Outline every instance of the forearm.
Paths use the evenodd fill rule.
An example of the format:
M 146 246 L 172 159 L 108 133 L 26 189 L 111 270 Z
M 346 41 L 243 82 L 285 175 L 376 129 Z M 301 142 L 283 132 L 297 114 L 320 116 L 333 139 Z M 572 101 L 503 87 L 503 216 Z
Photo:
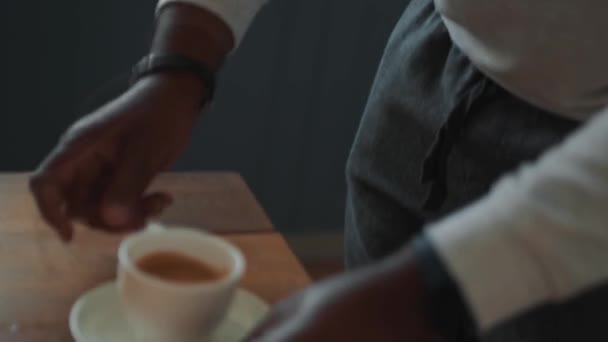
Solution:
M 460 288 L 476 320 L 481 334 L 500 322 L 540 304 L 567 299 L 608 280 L 608 230 L 606 226 L 608 217 L 608 112 L 603 112 L 561 146 L 546 154 L 536 165 L 525 167 L 516 174 L 505 178 L 485 199 L 431 227 L 428 235 L 449 272 Z

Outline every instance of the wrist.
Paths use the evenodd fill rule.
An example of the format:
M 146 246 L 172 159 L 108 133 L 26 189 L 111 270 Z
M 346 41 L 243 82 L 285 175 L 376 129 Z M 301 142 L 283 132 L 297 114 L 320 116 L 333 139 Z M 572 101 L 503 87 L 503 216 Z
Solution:
M 209 91 L 196 75 L 187 71 L 175 70 L 171 70 L 148 75 L 140 79 L 134 84 L 133 89 L 153 92 L 156 96 L 160 96 L 164 98 L 173 99 L 185 105 L 191 106 L 199 111 L 201 103 L 207 100 Z

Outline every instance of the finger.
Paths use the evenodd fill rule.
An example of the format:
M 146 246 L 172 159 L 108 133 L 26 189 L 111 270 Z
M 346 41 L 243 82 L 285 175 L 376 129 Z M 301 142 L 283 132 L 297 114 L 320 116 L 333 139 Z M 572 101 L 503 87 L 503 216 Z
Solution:
M 68 201 L 66 194 L 75 172 L 75 166 L 82 157 L 86 155 L 86 150 L 92 146 L 91 139 L 87 134 L 74 134 L 66 133 L 57 147 L 52 150 L 39 167 L 36 173 L 32 178 L 30 183 L 30 187 L 42 216 L 61 236 L 65 240 L 69 240 L 72 235 L 72 227 L 68 210 Z
M 101 203 L 101 216 L 106 225 L 117 227 L 124 226 L 137 219 L 139 202 L 142 197 L 144 192 L 158 170 L 155 157 L 148 152 L 150 146 L 142 146 L 139 144 L 132 146 L 123 154 L 123 158 L 113 174 L 103 195 Z
M 73 234 L 73 227 L 71 222 L 66 213 L 65 206 L 65 199 L 60 188 L 57 184 L 47 180 L 37 175 L 32 178 L 30 182 L 30 187 L 42 216 L 45 220 L 60 236 L 65 241 L 71 241 Z
M 271 315 L 263 320 L 250 334 L 245 341 L 256 341 L 267 335 L 268 332 L 280 326 L 282 321 L 286 318 L 279 312 L 275 309 Z
M 80 169 L 76 171 L 68 188 L 66 197 L 69 214 L 72 216 L 77 215 L 79 216 L 87 212 L 89 207 L 94 206 L 95 202 L 99 202 L 100 195 L 95 193 L 96 184 L 99 182 L 99 172 L 94 169 L 96 168 L 88 168 L 86 169 Z
M 135 214 L 131 216 L 129 222 L 122 225 L 108 226 L 102 219 L 99 214 L 99 209 L 96 205 L 89 203 L 82 203 L 78 206 L 72 206 L 71 216 L 78 219 L 87 224 L 90 228 L 104 231 L 112 233 L 123 233 L 138 230 L 144 227 L 147 223 L 148 219 L 160 215 L 166 207 L 172 204 L 173 200 L 169 194 L 157 192 L 147 195 L 139 201 Z
M 124 224 L 118 225 L 108 225 L 99 217 L 91 219 L 89 219 L 89 223 L 96 227 L 112 233 L 123 233 L 135 231 L 145 227 L 149 218 L 160 215 L 166 207 L 172 204 L 172 197 L 168 194 L 160 192 L 156 192 L 145 196 L 137 202 L 136 208 L 131 214 L 128 220 Z M 93 217 L 90 213 L 88 217 Z
M 67 198 L 69 213 L 72 217 L 76 216 L 88 222 L 95 221 L 99 221 L 99 209 L 101 206 L 101 199 L 110 177 L 112 168 L 110 162 L 103 160 L 99 155 L 87 161 L 76 170 L 69 186 Z
M 67 180 L 71 178 L 72 170 L 68 165 L 71 158 L 71 153 L 63 154 L 65 150 L 62 146 L 54 149 L 42 163 L 30 181 L 30 189 L 36 201 L 36 203 L 42 216 L 52 228 L 56 230 L 64 240 L 69 240 L 71 233 L 71 229 L 69 224 L 69 217 L 66 208 L 67 201 L 65 195 L 68 182 Z
M 163 211 L 173 203 L 173 199 L 171 195 L 161 192 L 156 192 L 146 195 L 142 200 L 140 206 L 140 211 L 142 215 L 147 219 L 153 217 L 159 216 Z
M 169 194 L 160 192 L 155 192 L 145 196 L 138 202 L 137 207 L 129 223 L 118 227 L 114 227 L 113 231 L 123 232 L 127 232 L 141 229 L 145 227 L 149 218 L 160 215 L 166 207 L 172 204 L 173 200 Z

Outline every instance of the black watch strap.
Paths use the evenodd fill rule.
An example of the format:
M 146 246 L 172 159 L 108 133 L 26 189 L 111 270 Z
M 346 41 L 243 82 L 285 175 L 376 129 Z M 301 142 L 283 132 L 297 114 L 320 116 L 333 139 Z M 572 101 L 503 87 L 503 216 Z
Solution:
M 141 59 L 133 68 L 131 76 L 131 84 L 135 83 L 139 79 L 147 75 L 160 72 L 174 70 L 189 71 L 199 78 L 209 92 L 207 100 L 209 101 L 213 99 L 216 81 L 215 74 L 208 69 L 205 65 L 193 59 L 181 55 L 173 54 L 149 54 Z

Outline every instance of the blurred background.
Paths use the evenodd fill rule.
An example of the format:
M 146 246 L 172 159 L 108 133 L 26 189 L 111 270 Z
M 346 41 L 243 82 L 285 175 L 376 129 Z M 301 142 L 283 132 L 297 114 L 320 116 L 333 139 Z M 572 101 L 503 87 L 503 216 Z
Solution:
M 223 70 L 215 104 L 201 119 L 190 148 L 176 166 L 176 170 L 235 170 L 242 174 L 277 227 L 288 239 L 302 258 L 340 258 L 345 189 L 344 166 L 383 48 L 395 22 L 402 12 L 407 0 L 273 0 L 259 15 L 240 48 L 230 59 Z M 121 0 L 87 1 L 7 0 L 0 12 L 0 39 L 2 46 L 0 69 L 1 100 L 0 171 L 31 171 L 54 144 L 69 124 L 82 115 L 85 99 L 115 76 L 126 73 L 135 62 L 146 53 L 153 28 L 154 0 L 125 1 Z M 105 91 L 118 92 L 122 85 L 114 83 Z

